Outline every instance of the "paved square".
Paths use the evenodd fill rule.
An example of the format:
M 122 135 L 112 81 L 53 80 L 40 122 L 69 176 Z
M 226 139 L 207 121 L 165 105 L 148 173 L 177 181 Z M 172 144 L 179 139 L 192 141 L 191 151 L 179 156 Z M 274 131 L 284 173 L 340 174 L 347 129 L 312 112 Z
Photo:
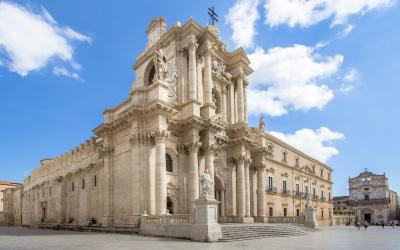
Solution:
M 0 227 L 0 250 L 35 249 L 56 250 L 71 249 L 81 250 L 94 249 L 98 250 L 107 249 L 138 249 L 145 250 L 172 249 L 176 250 L 197 249 L 227 249 L 231 250 L 240 249 L 319 249 L 360 249 L 364 250 L 373 249 L 400 249 L 400 228 L 385 227 L 383 230 L 381 227 L 371 227 L 366 230 L 363 229 L 359 230 L 353 227 L 323 227 L 321 231 L 302 236 L 279 238 L 270 238 L 222 243 L 201 243 L 182 240 L 163 238 L 149 237 L 138 235 L 129 235 L 105 233 L 88 233 L 64 231 L 43 230 L 19 228 L 12 228 Z

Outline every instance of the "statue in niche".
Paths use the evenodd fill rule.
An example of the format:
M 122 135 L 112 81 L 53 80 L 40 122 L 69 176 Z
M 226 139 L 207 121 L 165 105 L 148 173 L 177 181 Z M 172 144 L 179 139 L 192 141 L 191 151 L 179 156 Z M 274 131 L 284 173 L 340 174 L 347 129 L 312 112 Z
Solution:
M 216 107 L 217 105 L 217 101 L 215 93 L 212 93 L 212 101 L 214 106 Z
M 164 80 L 167 78 L 168 72 L 168 66 L 166 60 L 164 56 L 163 52 L 164 51 L 160 48 L 156 50 L 153 58 L 153 62 L 155 67 L 155 80 Z
M 206 197 L 210 195 L 213 189 L 214 182 L 210 174 L 207 169 L 206 169 L 200 177 L 200 188 L 201 186 L 200 194 L 201 196 L 205 196 Z
M 259 130 L 261 131 L 265 131 L 265 124 L 264 117 L 265 116 L 261 115 L 259 121 Z

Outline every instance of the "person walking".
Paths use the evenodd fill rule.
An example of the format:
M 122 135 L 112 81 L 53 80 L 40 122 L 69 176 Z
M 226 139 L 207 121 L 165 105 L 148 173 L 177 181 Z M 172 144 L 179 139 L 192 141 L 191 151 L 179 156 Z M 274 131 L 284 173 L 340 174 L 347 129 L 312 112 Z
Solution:
M 365 220 L 364 223 L 364 225 L 365 231 L 368 227 L 368 221 Z
M 385 225 L 383 220 L 382 219 L 381 224 L 381 225 L 383 229 Z

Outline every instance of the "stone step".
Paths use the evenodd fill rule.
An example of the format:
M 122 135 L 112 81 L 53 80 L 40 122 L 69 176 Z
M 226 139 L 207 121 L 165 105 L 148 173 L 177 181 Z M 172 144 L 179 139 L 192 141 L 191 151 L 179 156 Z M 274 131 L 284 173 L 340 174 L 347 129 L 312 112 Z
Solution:
M 246 240 L 262 238 L 281 237 L 299 236 L 306 235 L 317 230 L 305 227 L 301 225 L 287 224 L 259 224 L 255 225 L 233 224 L 223 224 L 221 228 L 222 232 L 222 237 L 221 241 L 227 241 Z

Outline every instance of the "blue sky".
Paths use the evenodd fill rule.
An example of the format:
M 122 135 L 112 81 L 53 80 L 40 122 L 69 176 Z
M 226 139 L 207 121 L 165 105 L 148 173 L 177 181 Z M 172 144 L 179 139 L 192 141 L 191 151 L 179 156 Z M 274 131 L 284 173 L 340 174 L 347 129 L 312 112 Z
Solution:
M 348 176 L 355 176 L 366 168 L 377 173 L 387 173 L 392 190 L 400 191 L 400 171 L 398 167 L 400 113 L 398 104 L 400 89 L 400 53 L 398 49 L 400 42 L 400 6 L 395 0 L 319 0 L 311 2 L 283 0 L 242 0 L 234 1 L 118 1 L 111 3 L 104 1 L 0 1 L 0 103 L 2 110 L 0 114 L 0 139 L 0 179 L 22 181 L 43 158 L 52 157 L 67 151 L 92 136 L 91 130 L 101 123 L 103 109 L 117 105 L 128 96 L 130 86 L 135 77 L 131 66 L 146 44 L 145 30 L 152 17 L 165 16 L 169 26 L 178 21 L 184 24 L 191 16 L 204 26 L 208 23 L 207 7 L 214 5 L 220 16 L 220 34 L 230 50 L 242 45 L 249 55 L 255 72 L 250 78 L 249 124 L 257 127 L 259 114 L 264 113 L 268 131 L 330 165 L 334 170 L 334 195 L 343 195 L 347 193 Z

